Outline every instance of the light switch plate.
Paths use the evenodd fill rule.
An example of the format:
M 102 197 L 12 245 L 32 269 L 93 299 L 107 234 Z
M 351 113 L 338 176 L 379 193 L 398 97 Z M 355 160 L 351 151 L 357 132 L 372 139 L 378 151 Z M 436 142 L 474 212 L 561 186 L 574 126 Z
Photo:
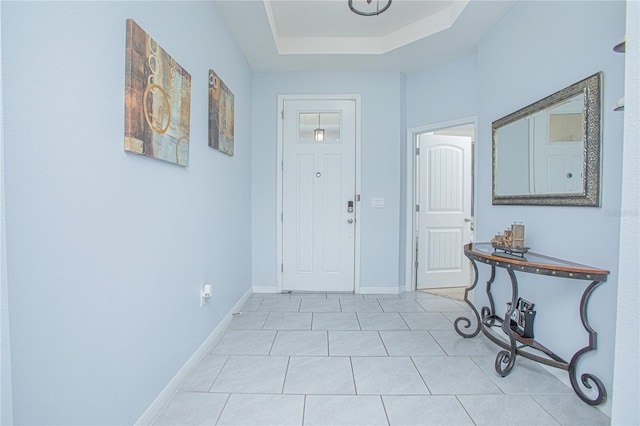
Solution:
M 384 208 L 385 202 L 384 198 L 372 198 L 371 201 L 371 207 L 376 208 Z

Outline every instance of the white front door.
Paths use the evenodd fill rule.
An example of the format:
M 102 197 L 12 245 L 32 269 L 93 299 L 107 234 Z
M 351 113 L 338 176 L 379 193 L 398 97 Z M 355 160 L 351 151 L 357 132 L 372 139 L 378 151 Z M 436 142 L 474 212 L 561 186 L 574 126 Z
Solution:
M 283 122 L 282 207 L 282 274 L 283 290 L 312 291 L 353 291 L 355 271 L 355 187 L 355 157 L 356 121 L 354 100 L 284 100 Z
M 417 163 L 419 170 L 419 187 L 418 192 L 419 206 L 418 221 L 419 225 L 418 246 L 417 285 L 418 289 L 467 286 L 470 278 L 469 262 L 463 254 L 463 245 L 471 241 L 471 205 L 472 195 L 471 138 L 464 136 L 451 136 L 428 134 L 423 134 L 418 137 L 419 153 Z

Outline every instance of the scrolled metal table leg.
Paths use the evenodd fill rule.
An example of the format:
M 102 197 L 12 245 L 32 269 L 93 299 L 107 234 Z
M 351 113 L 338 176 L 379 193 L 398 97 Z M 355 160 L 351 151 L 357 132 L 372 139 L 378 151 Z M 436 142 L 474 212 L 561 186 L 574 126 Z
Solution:
M 471 320 L 466 317 L 458 317 L 454 322 L 454 327 L 457 333 L 463 337 L 470 338 L 477 336 L 481 329 L 481 323 L 480 316 L 476 308 L 470 301 L 468 297 L 469 292 L 475 288 L 478 282 L 478 271 L 476 262 L 470 258 L 474 272 L 474 280 L 471 286 L 467 287 L 465 290 L 464 300 L 471 308 L 476 318 L 476 329 L 469 332 L 464 331 L 471 328 Z M 464 324 L 461 329 L 460 323 Z M 462 330 L 462 328 L 466 329 Z
M 510 319 L 517 307 L 518 289 L 517 280 L 512 269 L 507 269 L 511 281 L 512 291 L 512 296 L 511 305 L 509 311 L 505 314 L 505 318 L 502 327 L 503 332 L 505 333 L 509 340 L 509 350 L 504 350 L 499 352 L 496 358 L 494 366 L 497 373 L 502 377 L 508 376 L 515 364 L 516 354 L 516 340 L 510 327 Z
M 597 405 L 605 401 L 607 396 L 606 389 L 601 380 L 594 375 L 587 373 L 583 373 L 580 377 L 580 381 L 585 388 L 590 389 L 595 385 L 598 394 L 593 398 L 589 397 L 582 389 L 579 385 L 577 369 L 577 364 L 579 360 L 584 354 L 593 350 L 597 349 L 597 334 L 591 327 L 588 321 L 587 312 L 587 306 L 590 296 L 597 286 L 601 284 L 601 281 L 593 281 L 585 290 L 581 299 L 580 308 L 580 316 L 584 327 L 589 335 L 589 345 L 576 352 L 569 363 L 569 376 L 572 387 L 578 396 L 585 402 L 590 405 Z
M 495 315 L 495 306 L 491 290 L 491 287 L 495 279 L 495 275 L 496 269 L 494 265 L 491 265 L 491 272 L 489 280 L 486 283 L 486 293 L 489 303 L 489 314 L 491 315 Z

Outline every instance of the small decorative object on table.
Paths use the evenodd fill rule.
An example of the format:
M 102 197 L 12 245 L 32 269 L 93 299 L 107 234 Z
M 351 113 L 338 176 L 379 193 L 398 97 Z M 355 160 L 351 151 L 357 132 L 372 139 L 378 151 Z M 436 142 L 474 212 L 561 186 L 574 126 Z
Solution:
M 534 338 L 533 327 L 533 322 L 536 313 L 533 309 L 535 305 L 532 303 L 521 298 L 518 298 L 515 311 L 511 314 L 510 323 L 510 328 L 524 338 Z M 511 308 L 511 302 L 507 302 L 507 313 Z
M 498 234 L 491 241 L 492 247 L 496 250 L 494 253 L 499 256 L 509 257 L 514 256 L 521 258 L 524 258 L 524 254 L 529 251 L 529 247 L 524 247 L 524 224 L 516 222 L 513 223 L 510 229 L 505 230 L 502 235 Z M 498 253 L 499 249 L 502 253 Z

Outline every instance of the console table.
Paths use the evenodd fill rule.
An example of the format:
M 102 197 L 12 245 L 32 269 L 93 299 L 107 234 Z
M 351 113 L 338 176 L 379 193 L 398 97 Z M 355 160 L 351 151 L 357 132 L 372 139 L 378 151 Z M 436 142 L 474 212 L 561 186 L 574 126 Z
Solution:
M 504 349 L 498 353 L 495 362 L 495 370 L 502 378 L 510 373 L 514 366 L 517 355 L 548 365 L 568 371 L 571 384 L 577 395 L 587 404 L 596 405 L 606 400 L 606 390 L 601 380 L 591 374 L 585 373 L 580 376 L 580 381 L 585 388 L 590 389 L 595 386 L 598 395 L 592 399 L 579 387 L 576 367 L 579 360 L 585 353 L 597 349 L 597 334 L 589 324 L 587 316 L 587 307 L 589 299 L 596 287 L 607 280 L 608 271 L 587 266 L 530 252 L 521 256 L 495 251 L 491 243 L 471 243 L 464 246 L 464 253 L 471 261 L 474 272 L 474 281 L 465 291 L 464 299 L 474 313 L 476 320 L 476 327 L 472 329 L 472 321 L 465 317 L 460 317 L 455 320 L 454 327 L 457 333 L 466 338 L 475 337 L 481 331 L 493 342 Z M 577 351 L 568 362 L 551 351 L 532 338 L 525 338 L 511 329 L 510 320 L 515 311 L 518 297 L 518 284 L 515 273 L 528 273 L 579 280 L 590 281 L 583 292 L 580 303 L 580 319 L 589 336 L 588 345 Z M 504 316 L 497 315 L 491 290 L 495 277 L 496 268 L 506 269 L 511 282 L 511 304 Z M 486 284 L 486 292 L 490 306 L 483 306 L 479 311 L 469 299 L 468 295 L 478 284 L 478 263 L 490 265 L 490 277 Z M 502 330 L 501 335 L 496 329 Z

